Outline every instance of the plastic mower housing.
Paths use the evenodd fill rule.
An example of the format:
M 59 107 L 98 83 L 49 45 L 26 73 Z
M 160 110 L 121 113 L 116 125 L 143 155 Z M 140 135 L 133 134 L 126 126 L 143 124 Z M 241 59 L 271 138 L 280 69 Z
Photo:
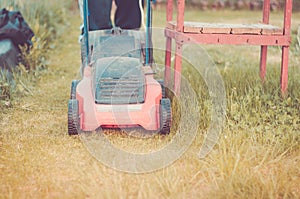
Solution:
M 172 117 L 170 100 L 165 97 L 165 89 L 163 85 L 163 81 L 158 81 L 154 79 L 154 73 L 150 65 L 145 65 L 145 37 L 143 32 L 132 30 L 102 30 L 89 32 L 90 47 L 91 51 L 90 55 L 85 55 L 82 49 L 82 62 L 90 56 L 91 63 L 83 69 L 83 77 L 81 81 L 73 80 L 71 87 L 71 95 L 68 106 L 68 132 L 70 135 L 77 134 L 81 131 L 94 131 L 100 128 L 121 128 L 140 127 L 150 131 L 158 131 L 165 134 L 170 132 Z

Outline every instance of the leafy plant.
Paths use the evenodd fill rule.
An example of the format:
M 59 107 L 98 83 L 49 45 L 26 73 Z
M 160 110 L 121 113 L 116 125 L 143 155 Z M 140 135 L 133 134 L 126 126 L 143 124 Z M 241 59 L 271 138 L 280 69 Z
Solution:
M 20 72 L 24 69 L 28 71 L 29 77 L 27 75 L 26 78 L 32 80 L 38 76 L 39 72 L 47 67 L 48 63 L 48 53 L 50 49 L 54 48 L 53 42 L 57 37 L 63 30 L 61 27 L 62 24 L 66 23 L 65 18 L 66 9 L 67 9 L 70 2 L 66 1 L 63 3 L 57 0 L 48 2 L 49 1 L 40 1 L 30 0 L 26 1 L 22 0 L 16 0 L 10 1 L 4 0 L 0 0 L 0 5 L 10 10 L 19 10 L 35 34 L 34 38 L 32 40 L 33 45 L 29 48 L 30 47 L 20 47 L 23 61 L 21 64 L 25 67 L 19 67 L 18 66 L 19 70 L 13 71 L 12 77 L 14 77 L 17 83 L 19 79 L 23 78 L 19 75 L 24 75 L 24 71 Z M 15 95 L 11 93 L 21 93 L 15 90 L 17 87 L 8 82 L 8 78 L 4 78 L 4 75 L 0 75 L 0 88 L 1 96 L 0 100 L 10 101 Z M 27 83 L 33 85 L 34 81 L 30 82 Z M 4 71 L 3 73 L 8 73 Z M 0 103 L 0 105 L 4 103 Z

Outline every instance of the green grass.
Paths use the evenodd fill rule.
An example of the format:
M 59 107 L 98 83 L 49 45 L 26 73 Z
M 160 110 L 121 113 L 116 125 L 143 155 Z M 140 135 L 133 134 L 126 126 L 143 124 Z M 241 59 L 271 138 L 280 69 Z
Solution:
M 105 166 L 92 157 L 78 136 L 67 136 L 67 103 L 69 96 L 71 80 L 78 77 L 80 58 L 79 46 L 77 42 L 80 20 L 78 13 L 68 15 L 68 34 L 63 34 L 51 43 L 56 47 L 48 52 L 46 61 L 49 62 L 47 69 L 31 82 L 31 78 L 25 82 L 26 75 L 33 76 L 25 70 L 20 70 L 24 77 L 19 84 L 24 91 L 14 97 L 9 108 L 1 109 L 0 118 L 0 198 L 81 198 L 85 197 L 96 198 L 300 198 L 300 167 L 300 89 L 299 48 L 293 39 L 290 58 L 288 95 L 283 99 L 279 90 L 280 50 L 274 46 L 269 49 L 266 81 L 262 85 L 259 77 L 259 47 L 238 46 L 203 46 L 218 68 L 225 84 L 227 105 L 225 127 L 213 151 L 204 160 L 197 157 L 210 121 L 211 104 L 206 85 L 190 65 L 185 62 L 183 72 L 200 98 L 198 101 L 200 117 L 199 127 L 196 138 L 186 153 L 169 167 L 151 173 L 138 175 L 122 173 Z M 150 139 L 132 138 L 120 133 L 107 135 L 112 143 L 121 148 L 131 151 L 146 151 L 160 148 L 170 141 L 174 133 L 169 136 L 156 136 Z M 187 11 L 186 16 L 190 19 L 200 19 L 204 21 L 217 21 L 222 17 L 225 22 L 241 21 L 248 16 L 258 16 L 257 13 L 242 11 L 203 12 Z M 164 13 L 160 11 L 155 11 L 154 18 L 156 26 L 164 26 Z M 274 13 L 275 23 L 280 23 L 281 13 Z M 292 27 L 295 38 L 297 24 L 293 22 Z M 157 60 L 163 60 L 163 53 L 155 55 Z M 294 21 L 300 17 L 299 13 L 294 13 Z
M 70 2 L 66 1 L 62 3 L 59 1 L 53 1 L 49 2 L 43 1 L 30 1 L 16 0 L 10 1 L 4 0 L 0 0 L 1 7 L 10 10 L 19 10 L 26 21 L 35 34 L 32 40 L 33 44 L 29 51 L 24 47 L 21 48 L 23 59 L 23 61 L 18 69 L 14 70 L 12 76 L 14 77 L 13 84 L 5 74 L 6 73 L 1 71 L 0 76 L 0 107 L 5 108 L 6 106 L 11 104 L 11 100 L 15 97 L 19 97 L 28 92 L 27 87 L 33 86 L 36 79 L 37 79 L 40 73 L 46 69 L 49 63 L 49 58 L 48 54 L 49 50 L 55 48 L 53 42 L 57 37 L 58 35 L 62 34 L 65 30 L 64 26 L 68 23 L 65 19 L 66 11 L 70 4 Z

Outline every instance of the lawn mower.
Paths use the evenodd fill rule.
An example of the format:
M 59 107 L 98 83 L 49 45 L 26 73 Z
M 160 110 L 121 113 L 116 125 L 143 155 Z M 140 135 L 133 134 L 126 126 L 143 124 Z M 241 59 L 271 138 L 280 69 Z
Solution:
M 84 36 L 81 42 L 81 49 L 83 76 L 81 80 L 73 80 L 71 86 L 71 94 L 68 106 L 68 134 L 72 135 L 88 131 L 96 131 L 100 128 L 131 128 L 140 127 L 148 131 L 169 134 L 172 121 L 171 100 L 166 97 L 164 83 L 154 79 L 152 47 L 151 32 L 151 9 L 150 0 L 147 0 L 147 4 L 146 25 L 145 30 L 123 30 L 117 27 L 113 27 L 112 29 L 89 31 L 88 18 L 88 1 L 84 0 L 83 5 Z

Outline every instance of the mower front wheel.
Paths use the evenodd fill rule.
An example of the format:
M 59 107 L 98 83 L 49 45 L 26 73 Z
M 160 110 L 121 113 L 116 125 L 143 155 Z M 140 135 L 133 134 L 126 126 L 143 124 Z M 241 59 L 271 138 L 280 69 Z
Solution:
M 71 86 L 70 99 L 76 99 L 76 89 L 79 82 L 79 80 L 73 80 Z
M 171 127 L 172 123 L 172 115 L 171 104 L 170 99 L 166 98 L 164 98 L 160 100 L 160 130 L 161 134 L 169 134 L 170 132 Z
M 164 80 L 157 80 L 161 86 L 162 92 L 162 98 L 166 98 L 166 89 L 164 84 Z
M 71 135 L 77 135 L 80 129 L 79 118 L 78 100 L 74 99 L 70 99 L 68 105 L 68 134 Z

